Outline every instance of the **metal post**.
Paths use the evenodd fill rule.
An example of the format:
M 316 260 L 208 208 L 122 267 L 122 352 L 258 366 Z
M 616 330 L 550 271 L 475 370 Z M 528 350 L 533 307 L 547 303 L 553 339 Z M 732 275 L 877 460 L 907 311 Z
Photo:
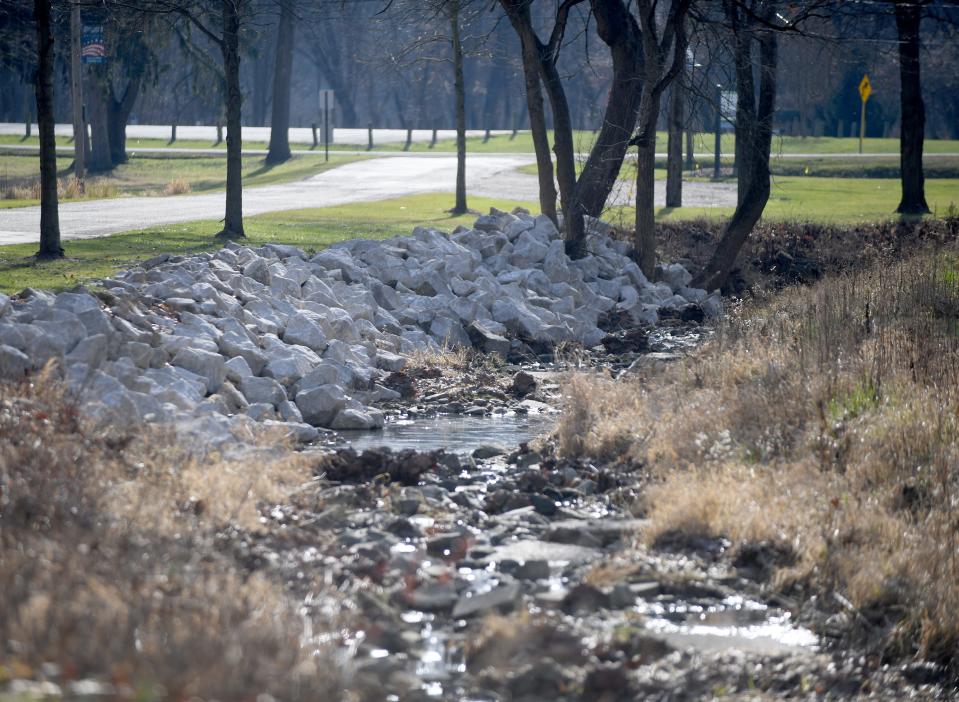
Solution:
M 863 145 L 866 128 L 866 100 L 861 100 L 860 134 L 859 141 L 859 153 L 863 154 Z
M 329 162 L 329 91 L 324 91 L 324 137 L 325 157 L 325 161 Z
M 716 88 L 715 134 L 715 147 L 714 170 L 714 179 L 720 178 L 721 172 L 721 134 L 722 112 L 722 86 L 717 83 Z
M 81 47 L 81 35 L 82 27 L 79 3 L 74 3 L 71 12 L 71 95 L 73 119 L 74 141 L 74 175 L 82 184 L 85 173 L 86 141 L 86 133 L 83 106 L 82 66 Z

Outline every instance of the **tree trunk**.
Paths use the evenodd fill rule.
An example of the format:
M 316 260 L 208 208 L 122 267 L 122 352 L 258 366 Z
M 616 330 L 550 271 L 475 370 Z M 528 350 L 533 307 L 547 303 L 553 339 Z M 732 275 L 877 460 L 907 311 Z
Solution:
M 901 123 L 900 144 L 902 197 L 896 212 L 907 215 L 915 215 L 929 213 L 924 190 L 923 151 L 925 112 L 920 79 L 920 29 L 922 6 L 914 1 L 896 0 L 895 14 L 898 33 L 901 92 Z
M 558 226 L 556 203 L 557 196 L 552 159 L 550 152 L 549 139 L 546 124 L 545 110 L 538 64 L 538 49 L 526 36 L 526 41 L 522 41 L 523 65 L 529 121 L 536 160 L 539 186 L 539 197 L 541 212 L 546 215 Z
M 556 168 L 565 226 L 565 246 L 567 254 L 574 259 L 581 258 L 586 255 L 584 212 L 577 199 L 577 184 L 575 164 L 575 154 L 572 130 L 572 122 L 567 99 L 558 70 L 553 62 L 543 55 L 545 47 L 542 47 L 540 65 L 541 75 L 552 108 L 554 141 L 553 148 L 556 158 Z
M 111 153 L 107 113 L 108 109 L 107 104 L 110 99 L 106 85 L 107 77 L 105 64 L 98 64 L 93 67 L 90 83 L 90 113 L 89 117 L 91 136 L 91 145 L 90 160 L 88 165 L 90 172 L 99 173 L 110 171 L 114 167 Z
M 269 150 L 265 160 L 267 164 L 279 164 L 291 158 L 289 140 L 291 79 L 292 73 L 294 38 L 294 8 L 295 0 L 282 0 L 275 58 L 271 126 Z
M 754 100 L 753 73 L 750 53 L 742 50 L 745 41 L 751 41 L 750 32 L 756 32 L 755 24 L 743 27 L 732 3 L 726 7 L 736 37 L 734 51 L 739 99 L 737 103 L 737 142 L 741 124 L 748 130 L 747 141 L 750 148 L 742 153 L 743 164 L 750 177 L 741 192 L 740 201 L 710 261 L 705 268 L 693 281 L 694 286 L 712 290 L 723 287 L 734 266 L 740 250 L 764 211 L 770 192 L 770 179 L 769 164 L 776 91 L 777 53 L 777 38 L 774 30 L 759 33 L 759 89 L 758 106 Z
M 240 80 L 239 29 L 240 31 L 239 0 L 222 0 L 223 24 L 223 33 L 220 45 L 223 59 L 226 88 L 227 164 L 226 199 L 224 227 L 217 237 L 231 239 L 245 237 L 242 215 L 242 133 L 241 121 L 242 99 Z
M 74 141 L 74 174 L 76 178 L 82 181 L 85 176 L 86 166 L 86 134 L 83 110 L 83 76 L 81 58 L 81 17 L 79 4 L 74 4 L 71 9 L 71 42 L 70 55 L 71 77 L 71 95 Z
M 455 205 L 451 212 L 454 216 L 464 214 L 468 211 L 466 193 L 466 132 L 465 85 L 463 65 L 463 51 L 461 43 L 459 17 L 459 0 L 452 0 L 449 4 L 449 10 L 452 38 L 452 44 L 454 71 L 454 83 L 456 110 L 456 119 L 457 165 Z
M 655 211 L 654 193 L 655 183 L 654 173 L 655 167 L 655 152 L 656 146 L 655 129 L 644 143 L 638 143 L 636 194 L 636 213 L 634 247 L 637 262 L 648 279 L 653 276 L 656 260 Z M 654 114 L 658 113 L 658 105 L 653 105 Z
M 682 206 L 683 135 L 684 109 L 683 88 L 679 81 L 675 81 L 670 94 L 667 157 L 666 207 L 677 208 Z
M 51 16 L 51 0 L 34 0 L 34 16 L 37 34 L 37 67 L 35 81 L 40 152 L 41 210 L 39 259 L 61 258 L 64 254 L 60 241 L 58 206 L 54 102 L 54 39 Z
M 126 142 L 126 128 L 129 117 L 138 95 L 142 78 L 141 73 L 131 77 L 124 92 L 123 97 L 118 100 L 112 93 L 108 102 L 107 123 L 111 159 L 114 166 L 125 163 L 128 159 L 125 146 Z
M 643 82 L 645 74 L 641 34 L 633 17 L 619 0 L 610 1 L 590 0 L 599 36 L 610 49 L 613 67 L 613 76 L 600 131 L 580 176 L 577 192 L 577 202 L 584 213 L 594 217 L 600 216 L 614 187 L 637 122 L 643 91 Z

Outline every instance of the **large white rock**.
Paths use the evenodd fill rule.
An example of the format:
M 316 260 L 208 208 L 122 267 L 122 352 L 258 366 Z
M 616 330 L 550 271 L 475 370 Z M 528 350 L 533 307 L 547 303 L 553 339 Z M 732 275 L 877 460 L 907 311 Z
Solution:
M 207 394 L 215 392 L 226 378 L 225 362 L 222 356 L 206 351 L 187 347 L 180 350 L 174 357 L 172 361 L 173 365 L 187 370 L 199 376 L 205 381 Z
M 267 377 L 246 376 L 238 379 L 237 387 L 249 404 L 266 403 L 275 407 L 288 398 L 283 387 L 277 380 Z
M 323 385 L 302 391 L 296 394 L 295 403 L 305 421 L 310 425 L 328 427 L 339 411 L 346 404 L 346 397 L 341 387 L 334 385 Z
M 289 344 L 301 345 L 319 353 L 323 352 L 327 345 L 327 339 L 326 335 L 318 323 L 306 313 L 301 312 L 292 316 L 287 320 L 286 327 L 283 333 L 283 341 Z

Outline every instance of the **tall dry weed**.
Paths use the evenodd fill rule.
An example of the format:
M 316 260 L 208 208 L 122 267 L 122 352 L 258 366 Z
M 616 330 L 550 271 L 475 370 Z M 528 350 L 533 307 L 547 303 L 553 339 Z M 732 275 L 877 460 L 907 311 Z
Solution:
M 771 302 L 727 320 L 711 342 L 689 359 L 660 372 L 617 384 L 602 379 L 572 386 L 571 412 L 559 429 L 559 449 L 567 454 L 627 457 L 646 463 L 660 479 L 645 495 L 653 525 L 649 539 L 676 532 L 726 536 L 736 541 L 774 541 L 796 556 L 776 577 L 781 587 L 799 581 L 844 595 L 872 621 L 895 632 L 886 640 L 891 649 L 959 665 L 959 273 L 955 252 L 921 253 L 899 263 L 829 278 L 812 287 L 788 289 Z
M 285 699 L 337 699 L 340 679 L 324 650 L 312 637 L 339 624 L 305 612 L 302 603 L 269 570 L 253 571 L 235 556 L 230 534 L 255 534 L 262 529 L 262 510 L 286 499 L 311 476 L 306 461 L 293 456 L 234 461 L 210 456 L 200 459 L 162 432 L 144 428 L 136 436 L 99 432 L 78 416 L 71 398 L 49 373 L 24 386 L 0 385 L 0 667 L 38 671 L 50 662 L 70 678 L 97 676 L 148 697 L 248 699 L 262 693 Z

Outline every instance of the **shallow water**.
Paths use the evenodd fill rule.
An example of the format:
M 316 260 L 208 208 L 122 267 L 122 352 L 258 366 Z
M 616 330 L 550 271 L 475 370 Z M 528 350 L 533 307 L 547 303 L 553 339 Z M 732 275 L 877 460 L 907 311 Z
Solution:
M 447 416 L 422 417 L 390 420 L 381 431 L 340 431 L 341 445 L 347 445 L 358 451 L 386 446 L 395 451 L 406 449 L 428 451 L 440 449 L 460 454 L 468 454 L 480 446 L 495 445 L 507 450 L 514 450 L 520 443 L 527 442 L 550 431 L 556 423 L 557 414 L 531 413 L 526 415 L 516 414 L 493 415 L 489 417 Z

